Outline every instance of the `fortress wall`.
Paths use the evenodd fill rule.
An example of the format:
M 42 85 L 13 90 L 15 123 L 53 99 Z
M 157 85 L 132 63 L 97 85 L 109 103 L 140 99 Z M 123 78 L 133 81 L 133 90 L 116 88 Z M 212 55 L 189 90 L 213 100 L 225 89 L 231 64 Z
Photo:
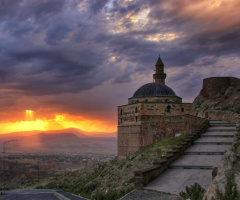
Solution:
M 120 159 L 125 157 L 129 154 L 135 152 L 140 149 L 141 145 L 142 147 L 141 127 L 140 125 L 136 125 L 134 126 L 118 126 L 118 158 L 120 158 Z
M 142 115 L 141 118 L 141 125 L 137 125 L 135 126 L 131 125 L 127 126 L 118 126 L 118 158 L 123 158 L 132 153 L 137 151 L 142 147 L 149 145 L 166 137 L 174 136 L 175 133 L 184 132 L 190 132 L 197 128 L 197 127 L 205 122 L 205 119 L 189 115 L 167 116 L 160 116 L 156 115 L 152 116 L 148 115 Z
M 202 95 L 205 99 L 209 99 L 214 97 L 215 96 L 219 94 L 223 96 L 227 89 L 228 88 L 236 81 L 239 81 L 239 79 L 232 77 L 211 77 L 203 80 L 203 86 L 201 92 L 200 90 L 200 95 Z
M 205 119 L 204 119 L 189 115 L 179 115 L 177 116 L 165 116 L 167 117 L 161 116 L 142 116 L 142 127 L 143 143 L 142 141 L 143 146 L 145 146 L 153 143 L 153 142 L 161 140 L 163 138 L 169 137 L 175 135 L 175 133 L 190 133 L 200 125 L 204 123 Z M 151 139 L 148 138 L 150 137 Z

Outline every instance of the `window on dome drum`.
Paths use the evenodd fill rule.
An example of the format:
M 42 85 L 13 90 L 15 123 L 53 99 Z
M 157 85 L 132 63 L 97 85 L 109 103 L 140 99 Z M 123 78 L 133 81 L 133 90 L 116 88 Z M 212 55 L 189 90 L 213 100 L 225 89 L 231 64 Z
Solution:
M 138 108 L 136 106 L 135 110 L 136 114 L 138 112 Z
M 167 113 L 170 113 L 171 107 L 169 104 L 167 107 Z
M 181 108 L 181 111 L 184 112 L 184 108 Z
M 137 116 L 135 117 L 136 123 L 138 121 L 138 117 Z

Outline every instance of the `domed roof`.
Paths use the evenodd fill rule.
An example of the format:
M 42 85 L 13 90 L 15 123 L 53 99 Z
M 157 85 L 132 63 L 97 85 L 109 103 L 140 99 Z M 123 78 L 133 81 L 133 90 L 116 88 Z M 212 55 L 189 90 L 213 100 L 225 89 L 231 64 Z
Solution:
M 153 97 L 178 97 L 172 89 L 166 85 L 162 83 L 154 82 L 153 83 L 149 83 L 142 86 L 138 89 L 130 99 L 136 98 Z

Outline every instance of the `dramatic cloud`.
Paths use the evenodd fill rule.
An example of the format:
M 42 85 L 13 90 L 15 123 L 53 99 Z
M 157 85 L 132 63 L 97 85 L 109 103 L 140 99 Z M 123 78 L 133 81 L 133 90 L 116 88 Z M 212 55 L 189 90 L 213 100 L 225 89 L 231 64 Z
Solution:
M 55 113 L 79 116 L 91 120 L 101 120 L 107 124 L 116 124 L 116 105 L 127 104 L 127 98 L 131 97 L 136 89 L 147 82 L 151 82 L 155 63 L 160 52 L 165 65 L 168 76 L 167 83 L 180 96 L 190 103 L 200 90 L 202 83 L 202 79 L 211 76 L 235 76 L 240 73 L 239 63 L 240 41 L 240 20 L 239 16 L 240 2 L 232 0 L 205 0 L 199 1 L 191 0 L 173 1 L 161 0 L 93 0 L 89 1 L 85 0 L 0 0 L 0 120 L 19 120 L 24 110 L 31 109 L 39 113 L 39 117 L 53 117 Z

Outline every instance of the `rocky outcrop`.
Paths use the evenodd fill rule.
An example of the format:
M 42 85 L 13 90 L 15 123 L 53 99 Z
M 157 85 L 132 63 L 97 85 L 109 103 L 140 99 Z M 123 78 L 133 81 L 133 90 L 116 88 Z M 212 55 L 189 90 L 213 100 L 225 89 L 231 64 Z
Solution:
M 192 106 L 192 113 L 200 117 L 205 117 L 205 112 L 207 112 L 211 110 L 218 110 L 235 112 L 240 114 L 240 79 L 232 77 L 210 77 L 212 78 L 208 78 L 204 79 L 202 89 L 199 94 L 195 99 Z
M 225 190 L 225 186 L 227 183 L 227 181 L 229 178 L 234 180 L 237 184 L 238 191 L 240 194 L 240 173 L 239 175 L 240 168 L 240 164 L 238 163 L 237 162 L 237 157 L 235 153 L 231 151 L 229 151 L 225 153 L 219 166 L 218 167 L 218 173 L 217 175 L 212 182 L 205 193 L 203 200 L 212 200 L 212 196 L 216 198 L 216 193 L 217 189 L 218 189 L 223 192 Z

